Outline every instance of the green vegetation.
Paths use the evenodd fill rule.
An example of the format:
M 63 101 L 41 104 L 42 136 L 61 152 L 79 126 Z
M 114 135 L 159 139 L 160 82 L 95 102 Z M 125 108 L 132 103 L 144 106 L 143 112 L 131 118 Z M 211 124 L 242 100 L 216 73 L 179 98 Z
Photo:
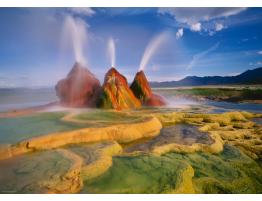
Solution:
M 188 88 L 168 89 L 156 89 L 157 92 L 159 92 L 163 95 L 171 95 L 184 96 L 201 97 L 214 100 L 223 100 L 235 102 L 249 100 L 261 100 L 262 98 L 262 88 L 247 88 L 249 87 L 241 88 L 217 88 L 207 87 L 205 88 Z

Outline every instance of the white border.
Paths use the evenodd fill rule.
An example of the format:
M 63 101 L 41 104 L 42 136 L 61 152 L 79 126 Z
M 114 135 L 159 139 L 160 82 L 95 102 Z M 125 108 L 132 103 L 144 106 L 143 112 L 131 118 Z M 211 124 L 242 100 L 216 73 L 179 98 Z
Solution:
M 3 7 L 262 7 L 262 0 L 42 0 L 0 0 L 0 6 Z M 118 200 L 125 201 L 138 201 L 142 200 L 159 201 L 167 201 L 171 200 L 184 201 L 217 201 L 231 200 L 244 201 L 251 200 L 253 201 L 262 200 L 262 195 L 249 194 L 235 195 L 236 194 L 224 195 L 219 194 L 213 195 L 172 195 L 168 194 L 162 195 L 143 194 L 137 195 L 138 194 L 128 195 L 123 194 L 117 195 L 108 194 L 100 195 L 102 194 L 94 195 L 79 194 L 71 195 L 50 195 L 28 194 L 21 194 L 19 195 L 0 195 L 1 200 L 8 201 L 18 200 L 46 201 L 55 200 L 62 201 L 69 200 L 80 201 L 84 200 L 99 201 L 103 200 L 110 201 L 114 201 Z
M 5 7 L 262 7 L 262 0 L 0 0 L 0 6 Z

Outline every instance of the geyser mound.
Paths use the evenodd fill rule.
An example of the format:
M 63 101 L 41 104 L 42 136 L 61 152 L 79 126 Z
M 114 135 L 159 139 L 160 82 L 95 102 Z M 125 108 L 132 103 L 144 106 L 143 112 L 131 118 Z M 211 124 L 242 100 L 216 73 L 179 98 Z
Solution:
M 143 105 L 152 106 L 161 106 L 166 105 L 166 101 L 160 96 L 152 93 L 152 91 L 148 81 L 143 71 L 142 70 L 138 72 L 137 73 L 130 87 L 136 97 L 140 100 Z
M 55 87 L 57 96 L 59 97 L 60 101 L 63 106 L 76 107 L 94 107 L 96 106 L 96 102 L 101 91 L 101 86 L 99 80 L 86 68 L 81 64 L 77 62 L 76 62 L 71 70 L 65 79 L 60 80 Z
M 114 68 L 112 67 L 106 74 L 104 80 L 102 93 L 98 102 L 98 107 L 105 108 L 112 108 L 117 110 L 133 108 L 137 108 L 141 106 L 141 104 L 139 100 L 138 100 L 130 89 L 128 85 L 127 79 L 122 75 Z

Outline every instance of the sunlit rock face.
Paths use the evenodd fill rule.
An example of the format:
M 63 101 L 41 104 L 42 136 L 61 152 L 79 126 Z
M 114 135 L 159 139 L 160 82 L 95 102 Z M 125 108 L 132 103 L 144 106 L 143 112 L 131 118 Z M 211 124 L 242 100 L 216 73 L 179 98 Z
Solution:
M 96 103 L 98 98 L 101 91 L 101 86 L 99 80 L 86 68 L 81 64 L 77 62 L 76 62 L 71 70 L 65 79 L 60 80 L 55 87 L 57 96 L 58 96 L 62 105 L 72 107 L 92 107 L 96 106 Z
M 166 105 L 165 99 L 160 96 L 152 93 L 152 91 L 147 79 L 143 71 L 138 71 L 130 87 L 136 97 L 140 100 L 143 105 L 152 106 L 161 106 Z
M 139 100 L 138 100 L 130 89 L 127 82 L 126 78 L 118 72 L 115 68 L 111 68 L 106 74 L 104 79 L 103 90 L 99 100 L 97 106 L 103 108 L 112 108 L 118 110 L 133 108 L 137 108 L 141 106 L 141 104 Z

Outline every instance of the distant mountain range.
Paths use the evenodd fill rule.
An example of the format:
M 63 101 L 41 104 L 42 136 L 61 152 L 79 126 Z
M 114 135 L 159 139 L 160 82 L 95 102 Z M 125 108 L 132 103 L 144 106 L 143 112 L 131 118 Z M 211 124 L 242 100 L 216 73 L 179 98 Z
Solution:
M 202 77 L 192 76 L 188 76 L 178 81 L 174 81 L 156 82 L 150 82 L 151 87 L 169 87 L 186 86 L 190 86 L 211 85 L 225 85 L 234 84 L 238 85 L 245 84 L 262 84 L 262 67 L 257 68 L 252 70 L 248 70 L 238 75 L 234 76 L 208 76 Z

